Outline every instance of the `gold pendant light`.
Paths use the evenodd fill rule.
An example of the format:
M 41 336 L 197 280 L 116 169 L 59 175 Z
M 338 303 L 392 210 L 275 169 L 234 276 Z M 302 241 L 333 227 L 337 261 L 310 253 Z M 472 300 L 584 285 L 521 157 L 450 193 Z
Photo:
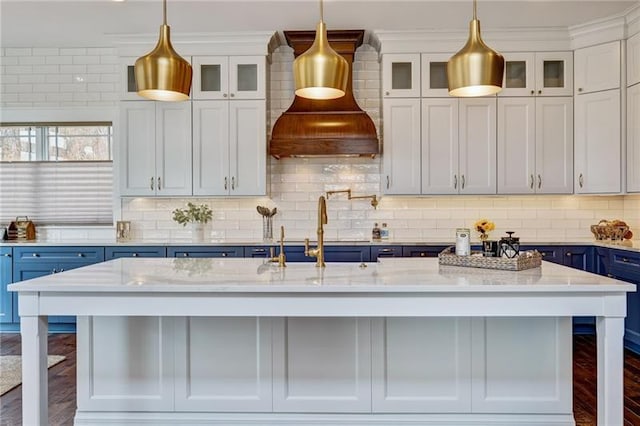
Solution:
M 167 24 L 166 15 L 166 0 L 163 0 L 163 23 L 160 28 L 159 40 L 153 51 L 137 59 L 135 63 L 134 71 L 138 95 L 149 99 L 161 101 L 183 101 L 189 98 L 192 76 L 192 67 L 187 61 L 176 53 L 170 42 L 170 28 Z
M 338 98 L 344 96 L 347 87 L 349 71 L 349 66 L 346 60 L 333 49 L 328 43 L 326 26 L 323 20 L 323 4 L 320 0 L 320 21 L 317 25 L 315 40 L 309 49 L 294 60 L 295 95 L 305 98 L 325 100 Z
M 502 88 L 504 65 L 504 60 L 503 56 L 486 45 L 481 38 L 479 21 L 476 12 L 476 0 L 473 0 L 473 19 L 470 23 L 470 28 L 468 41 L 462 49 L 449 59 L 447 66 L 448 87 L 450 96 L 468 97 L 492 95 L 498 93 Z

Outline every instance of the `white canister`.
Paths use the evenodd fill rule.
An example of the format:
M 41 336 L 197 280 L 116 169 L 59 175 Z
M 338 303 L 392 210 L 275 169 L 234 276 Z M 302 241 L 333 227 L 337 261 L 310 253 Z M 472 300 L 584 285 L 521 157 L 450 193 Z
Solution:
M 457 228 L 456 231 L 456 247 L 455 251 L 456 255 L 462 256 L 466 256 L 470 255 L 470 228 Z

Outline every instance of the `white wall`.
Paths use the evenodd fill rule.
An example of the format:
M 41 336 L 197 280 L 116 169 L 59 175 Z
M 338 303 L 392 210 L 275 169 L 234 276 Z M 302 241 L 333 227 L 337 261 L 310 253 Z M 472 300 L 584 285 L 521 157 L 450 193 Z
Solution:
M 470 227 L 478 218 L 485 217 L 495 221 L 497 228 L 491 235 L 498 237 L 508 230 L 514 231 L 525 241 L 588 241 L 592 239 L 588 226 L 602 219 L 626 218 L 640 232 L 640 196 L 485 196 L 383 197 L 376 211 L 365 201 L 347 201 L 342 194 L 328 200 L 329 221 L 325 234 L 327 239 L 368 239 L 374 222 L 387 222 L 395 240 L 443 242 L 453 241 L 455 227 Z M 315 238 L 318 196 L 328 190 L 352 188 L 354 195 L 379 194 L 381 159 L 271 159 L 271 198 L 201 199 L 214 209 L 214 220 L 207 228 L 212 239 L 261 240 L 261 220 L 255 208 L 257 204 L 279 207 L 274 223 L 275 229 L 284 224 L 289 239 Z M 115 49 L 99 48 L 38 48 L 0 48 L 0 107 L 52 107 L 117 105 L 119 80 Z M 121 210 L 115 213 L 125 220 L 131 220 L 134 238 L 160 240 L 190 238 L 190 231 L 171 220 L 171 211 L 186 204 L 186 199 L 140 199 L 121 199 Z M 375 50 L 367 44 L 357 50 L 354 66 L 354 92 L 359 105 L 372 117 L 380 135 L 380 68 Z M 293 53 L 289 47 L 279 47 L 273 55 L 271 69 L 270 117 L 271 123 L 290 105 L 293 97 L 292 65 Z M 91 236 L 91 232 L 75 232 L 76 239 Z M 57 230 L 49 230 L 48 234 L 53 237 L 64 234 Z

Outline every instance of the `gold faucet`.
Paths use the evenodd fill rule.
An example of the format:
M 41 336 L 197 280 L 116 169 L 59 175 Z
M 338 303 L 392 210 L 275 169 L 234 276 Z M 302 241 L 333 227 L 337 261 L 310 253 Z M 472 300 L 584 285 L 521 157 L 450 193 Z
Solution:
M 274 249 L 275 248 L 271 247 L 270 252 L 270 262 L 278 262 L 278 267 L 286 267 L 286 258 L 284 252 L 284 226 L 281 226 L 280 241 L 279 240 L 280 247 L 279 256 L 274 256 Z
M 323 225 L 328 223 L 326 207 L 326 201 L 325 197 L 321 195 L 318 200 L 318 214 L 317 237 L 317 248 L 309 248 L 309 238 L 305 238 L 305 256 L 317 258 L 316 267 L 325 267 L 324 256 L 324 232 Z
M 357 199 L 371 199 L 371 205 L 376 209 L 379 202 L 378 203 L 377 197 L 374 193 L 374 195 L 352 196 L 351 193 L 351 189 L 347 189 L 345 190 L 341 190 L 327 191 L 326 193 L 328 199 L 331 195 L 339 193 L 346 193 L 348 197 L 348 200 Z

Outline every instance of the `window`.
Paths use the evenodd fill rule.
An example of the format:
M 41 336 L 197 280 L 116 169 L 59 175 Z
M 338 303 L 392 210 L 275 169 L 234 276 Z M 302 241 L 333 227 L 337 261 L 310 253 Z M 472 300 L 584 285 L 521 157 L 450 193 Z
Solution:
M 4 227 L 18 216 L 27 216 L 40 225 L 113 224 L 113 200 L 112 123 L 39 123 L 35 124 L 0 124 L 0 222 Z

